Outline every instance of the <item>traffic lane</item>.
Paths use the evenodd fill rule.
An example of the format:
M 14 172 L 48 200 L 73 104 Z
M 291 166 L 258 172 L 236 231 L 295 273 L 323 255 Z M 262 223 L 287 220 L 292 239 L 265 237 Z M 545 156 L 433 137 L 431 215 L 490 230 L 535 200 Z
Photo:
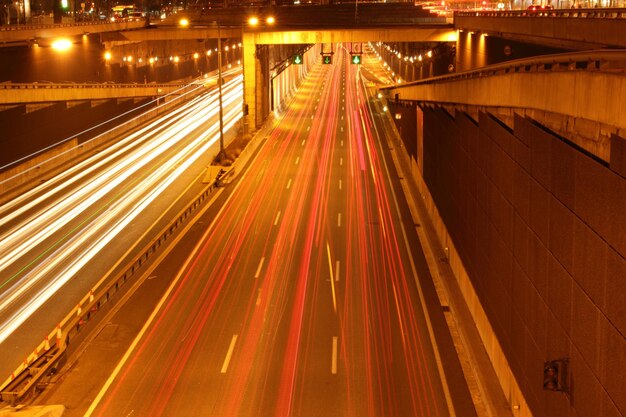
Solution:
M 229 215 L 224 221 L 220 221 L 220 226 L 215 228 L 225 236 L 229 237 L 232 245 L 240 244 L 242 238 L 247 238 L 246 234 L 241 230 L 234 230 L 234 228 L 245 228 L 250 231 L 251 227 L 251 221 L 246 221 L 246 219 L 254 219 L 254 210 L 257 210 L 260 204 L 253 205 L 245 201 L 250 199 L 248 199 L 244 190 L 240 190 L 234 198 L 232 206 L 235 209 L 239 208 L 241 214 L 237 214 Z M 227 347 L 229 347 L 232 340 L 233 340 L 234 329 L 227 329 L 223 335 L 220 331 L 216 333 L 223 337 L 210 337 L 209 340 L 220 340 L 222 344 L 218 347 L 214 347 L 216 351 L 227 352 Z M 243 296 L 244 299 L 232 301 L 232 298 L 225 302 L 225 305 L 232 306 L 251 305 L 253 299 L 256 294 L 248 289 Z M 227 269 L 235 265 L 239 265 L 236 263 L 231 265 L 227 262 L 226 266 L 218 262 L 218 266 L 215 266 L 211 272 L 217 282 L 222 278 L 219 271 L 224 271 L 225 266 Z M 223 253 L 224 252 L 235 254 L 237 253 L 224 247 L 223 242 L 219 242 L 219 236 L 213 236 L 214 241 L 209 239 L 211 245 L 216 244 L 219 248 L 224 248 Z M 283 182 L 277 181 L 272 181 L 268 176 L 265 180 L 268 186 L 273 186 L 279 188 L 282 192 L 286 187 Z M 249 183 L 244 183 L 244 187 L 247 185 L 250 191 L 260 190 L 260 191 L 257 195 L 262 196 L 266 191 L 266 189 L 258 189 L 259 185 L 252 181 Z M 232 282 L 238 282 L 238 276 L 245 276 L 249 279 L 242 279 L 247 282 L 248 287 L 253 279 L 249 278 L 250 274 L 242 273 L 240 275 L 234 274 L 233 273 Z M 229 323 L 233 321 L 228 318 L 223 320 L 217 319 L 211 322 L 222 323 Z M 230 219 L 232 219 L 233 229 L 227 228 L 225 224 Z M 168 399 L 173 404 L 179 403 L 175 400 L 176 394 L 175 392 L 173 396 Z M 205 352 L 211 352 L 212 348 L 204 346 L 206 347 L 197 350 Z M 144 373 L 150 374 L 148 365 L 141 367 Z M 186 400 L 182 400 L 180 405 L 174 407 L 180 411 L 180 407 L 185 407 L 182 404 L 186 403 Z M 212 404 L 211 398 L 205 398 L 204 404 Z M 178 321 L 174 321 L 174 324 L 171 326 L 175 331 L 178 326 Z M 263 161 L 263 155 L 259 154 L 255 161 Z M 219 360 L 216 361 L 211 368 L 216 369 L 219 364 Z M 271 149 L 268 144 L 264 149 L 275 151 L 274 145 Z M 205 302 L 201 303 L 204 307 L 206 311 L 209 303 Z M 123 413 L 125 409 L 116 409 L 116 413 Z M 255 165 L 252 165 L 249 172 L 255 172 Z M 235 312 L 231 309 L 226 309 L 229 315 Z M 258 259 L 261 253 L 257 253 L 252 255 Z M 271 209 L 269 219 L 272 219 L 274 214 Z M 157 363 L 170 363 L 170 362 L 158 360 Z M 154 408 L 149 408 L 149 412 L 153 412 L 157 410 Z M 234 288 L 241 288 L 238 284 L 233 284 Z M 220 309 L 218 305 L 214 312 L 218 313 Z M 154 398 L 149 395 L 150 391 L 149 391 L 145 398 Z M 287 162 L 278 165 L 288 166 L 288 162 Z M 198 293 L 193 288 L 191 294 Z M 207 294 L 213 294 L 215 293 L 207 290 Z M 159 381 L 158 377 L 149 379 Z M 205 258 L 212 257 L 205 253 Z M 296 165 L 292 158 L 287 158 L 292 160 L 292 164 Z M 195 275 L 203 275 L 202 271 Z M 191 303 L 181 303 L 181 305 L 186 305 Z M 273 224 L 270 220 L 265 223 Z M 210 280 L 207 274 L 207 281 Z M 256 299 L 253 300 L 256 306 Z M 215 332 L 208 332 L 215 335 Z M 218 386 L 223 385 L 218 382 Z M 218 390 L 209 392 L 219 392 Z M 214 357 L 215 355 L 210 355 L 210 357 Z M 126 382 L 124 387 L 128 386 Z M 217 257 L 216 253 L 213 257 Z M 207 262 L 211 262 L 209 258 Z M 236 391 L 233 395 L 237 395 Z M 240 292 L 235 290 L 235 293 Z M 204 366 L 205 370 L 208 367 Z M 223 355 L 216 355 L 220 357 Z M 171 313 L 168 317 L 172 316 Z M 218 397 L 214 400 L 217 401 Z M 265 292 L 269 294 L 269 291 Z M 228 297 L 224 297 L 226 300 Z M 232 337 L 228 337 L 229 334 Z M 149 386 L 151 384 L 145 384 Z M 124 401 L 120 402 L 124 404 Z M 208 325 L 211 326 L 210 322 Z M 228 346 L 225 345 L 227 342 Z M 222 249 L 219 250 L 222 252 Z
M 289 377 L 290 365 L 293 366 L 292 355 L 288 353 L 289 345 L 297 344 L 298 334 L 290 330 L 293 314 L 288 314 L 299 304 L 297 294 L 303 280 L 301 270 L 303 261 L 299 260 L 301 243 L 305 239 L 309 239 L 310 235 L 303 235 L 297 226 L 310 210 L 306 201 L 310 193 L 307 184 L 312 180 L 311 167 L 316 158 L 314 152 L 304 156 L 294 155 L 280 163 L 296 171 L 298 166 L 302 167 L 290 186 L 291 176 L 286 183 L 282 180 L 283 189 L 289 196 L 289 201 L 283 210 L 284 215 L 277 221 L 279 230 L 277 240 L 267 264 L 267 269 L 261 270 L 262 282 L 259 293 L 261 296 L 259 310 L 254 311 L 247 320 L 249 330 L 240 334 L 231 366 L 228 371 L 228 379 L 222 400 L 217 404 L 213 415 L 273 415 L 282 414 L 276 407 L 289 406 L 289 401 L 280 401 L 281 393 L 289 392 L 293 386 Z M 295 146 L 302 145 L 301 137 L 293 137 Z M 294 135 L 293 130 L 286 127 L 287 138 Z M 286 116 L 281 127 L 291 125 Z M 305 145 L 312 143 L 309 137 L 304 141 Z M 313 128 L 309 131 L 319 132 L 322 130 Z M 324 116 L 312 119 L 323 120 Z M 240 388 L 246 386 L 246 391 Z
M 329 241 L 341 242 L 347 240 L 343 233 L 347 234 L 349 259 L 344 261 L 346 272 L 338 275 L 346 278 L 335 285 L 339 305 L 345 305 L 339 312 L 342 324 L 342 331 L 339 336 L 329 334 L 322 339 L 332 340 L 333 351 L 337 343 L 342 347 L 340 374 L 346 381 L 348 396 L 342 399 L 347 414 L 372 415 L 415 415 L 417 407 L 423 416 L 439 405 L 445 409 L 445 401 L 440 394 L 434 405 L 428 402 L 431 393 L 425 393 L 426 401 L 414 395 L 415 369 L 406 370 L 411 367 L 398 358 L 409 357 L 413 359 L 419 355 L 411 350 L 404 342 L 402 328 L 408 324 L 401 322 L 409 313 L 403 311 L 401 316 L 394 313 L 399 312 L 398 297 L 394 285 L 400 286 L 402 282 L 389 284 L 389 278 L 398 275 L 398 259 L 394 260 L 390 253 L 378 253 L 375 248 L 384 248 L 389 245 L 382 230 L 391 228 L 387 220 L 379 218 L 380 198 L 374 199 L 373 185 L 367 186 L 369 171 L 364 165 L 362 171 L 349 172 L 348 178 L 358 180 L 346 183 L 349 207 L 345 222 L 346 232 L 341 230 L 342 226 L 338 212 L 336 224 L 334 216 L 329 216 L 328 230 L 335 230 L 338 236 L 330 236 Z M 352 143 L 352 158 L 345 166 L 360 167 L 358 144 Z M 318 258 L 317 268 L 321 271 L 325 268 L 331 272 L 332 261 L 327 263 L 325 255 Z M 320 292 L 328 296 L 332 291 L 331 285 L 320 286 Z M 332 326 L 327 326 L 328 320 L 320 320 L 320 333 Z M 328 356 L 328 344 L 325 350 L 322 342 L 319 350 Z M 321 358 L 311 364 L 313 370 L 316 363 L 329 363 Z M 315 402 L 309 400 L 308 410 L 314 410 Z M 372 188 L 370 196 L 362 194 L 367 188 Z M 429 375 L 438 378 L 435 368 Z M 321 310 L 330 303 L 322 301 Z M 311 387 L 311 394 L 320 389 Z M 341 146 L 341 140 L 338 136 L 337 145 Z M 340 156 L 338 166 L 343 166 Z M 329 408 L 328 412 L 339 412 Z M 353 130 L 351 137 L 357 136 Z M 370 332 L 378 336 L 372 338 Z
M 378 143 L 380 153 L 386 162 L 386 168 L 389 172 L 390 188 L 398 197 L 397 202 L 408 243 L 417 274 L 416 282 L 421 292 L 420 297 L 423 301 L 422 305 L 426 308 L 430 326 L 436 342 L 438 354 L 440 358 L 446 384 L 456 415 L 472 417 L 476 416 L 476 412 L 459 360 L 458 356 L 447 325 L 442 306 L 435 289 L 433 280 L 410 211 L 401 183 L 404 179 L 399 176 L 391 157 L 391 142 L 389 137 L 384 135 L 384 132 L 392 132 L 393 121 L 384 114 L 381 103 L 376 97 L 376 89 L 368 89 L 368 102 L 376 129 L 382 136 Z
M 102 317 L 106 322 L 95 322 L 102 330 L 92 332 L 94 338 L 86 344 L 80 346 L 81 350 L 77 351 L 78 345 L 69 346 L 72 351 L 68 365 L 62 368 L 58 380 L 48 385 L 42 394 L 36 398 L 36 404 L 63 404 L 67 407 L 63 416 L 72 417 L 83 416 L 107 379 L 137 334 L 180 269 L 180 265 L 187 257 L 204 234 L 209 223 L 228 196 L 228 189 L 220 188 L 213 193 L 211 199 L 215 201 L 191 220 L 180 241 L 175 245 L 166 248 L 167 253 L 161 262 L 152 269 L 142 274 L 142 281 L 126 303 L 116 304 L 114 312 L 105 311 L 111 315 Z

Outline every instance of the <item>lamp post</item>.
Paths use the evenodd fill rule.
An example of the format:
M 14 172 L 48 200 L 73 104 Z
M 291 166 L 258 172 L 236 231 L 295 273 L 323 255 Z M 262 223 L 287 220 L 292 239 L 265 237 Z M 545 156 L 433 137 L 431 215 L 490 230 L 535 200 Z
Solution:
M 219 113 L 220 145 L 220 151 L 218 156 L 220 161 L 223 161 L 225 154 L 224 146 L 223 123 L 223 115 L 222 92 L 222 58 L 221 37 L 220 26 L 217 22 L 218 34 L 218 83 L 219 105 Z

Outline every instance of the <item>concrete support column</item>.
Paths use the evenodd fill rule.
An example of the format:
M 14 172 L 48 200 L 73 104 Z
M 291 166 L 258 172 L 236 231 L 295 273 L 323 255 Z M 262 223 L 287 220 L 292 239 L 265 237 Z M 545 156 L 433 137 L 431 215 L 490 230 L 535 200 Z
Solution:
M 256 81 L 257 73 L 257 67 L 260 67 L 256 54 L 256 42 L 254 33 L 244 33 L 242 37 L 244 76 L 244 102 L 248 107 L 248 113 L 245 117 L 244 123 L 247 125 L 249 134 L 257 130 L 257 85 Z
M 256 79 L 256 126 L 260 128 L 269 112 L 269 95 L 270 91 L 269 80 L 269 52 L 272 45 L 256 45 L 256 59 L 255 63 Z

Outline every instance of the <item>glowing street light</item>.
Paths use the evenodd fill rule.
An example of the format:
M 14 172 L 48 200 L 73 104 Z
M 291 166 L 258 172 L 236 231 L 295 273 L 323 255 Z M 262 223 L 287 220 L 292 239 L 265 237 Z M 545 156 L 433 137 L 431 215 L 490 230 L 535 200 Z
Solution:
M 65 51 L 69 49 L 72 45 L 71 41 L 67 39 L 58 39 L 54 41 L 53 41 L 51 45 L 52 48 L 58 51 Z
M 183 18 L 179 20 L 179 25 L 183 27 L 188 27 L 190 23 L 188 19 L 187 18 Z
M 250 17 L 248 21 L 248 24 L 251 26 L 257 26 L 259 22 L 258 18 L 256 17 Z
M 266 20 L 266 23 L 269 25 L 273 25 L 275 22 L 275 18 L 273 16 L 269 16 Z

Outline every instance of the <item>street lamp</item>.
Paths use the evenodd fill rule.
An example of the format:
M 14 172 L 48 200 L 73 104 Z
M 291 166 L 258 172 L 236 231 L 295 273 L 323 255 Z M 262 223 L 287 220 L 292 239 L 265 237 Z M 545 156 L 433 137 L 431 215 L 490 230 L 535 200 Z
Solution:
M 219 113 L 220 145 L 220 149 L 218 157 L 221 162 L 225 159 L 224 141 L 223 126 L 223 113 L 222 90 L 222 59 L 221 36 L 220 25 L 216 21 L 218 30 L 218 84 L 219 106 Z

